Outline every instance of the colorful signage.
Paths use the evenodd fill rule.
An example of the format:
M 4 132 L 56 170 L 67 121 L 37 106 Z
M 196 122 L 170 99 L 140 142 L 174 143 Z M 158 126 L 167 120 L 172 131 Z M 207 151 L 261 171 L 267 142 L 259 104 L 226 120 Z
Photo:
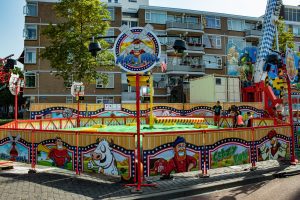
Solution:
M 215 149 L 210 152 L 210 156 L 211 168 L 214 168 L 231 166 L 243 164 L 246 164 L 250 162 L 249 155 L 249 148 L 247 147 L 236 144 L 226 144 L 226 145 L 219 147 Z
M 161 46 L 159 41 L 156 35 L 152 32 L 153 28 L 151 25 L 147 25 L 143 28 L 139 27 L 134 27 L 130 28 L 124 24 L 120 29 L 122 33 L 118 37 L 114 45 L 114 50 L 115 60 L 116 64 L 120 66 L 124 70 L 131 73 L 135 73 L 146 72 L 153 68 L 160 59 L 161 50 Z

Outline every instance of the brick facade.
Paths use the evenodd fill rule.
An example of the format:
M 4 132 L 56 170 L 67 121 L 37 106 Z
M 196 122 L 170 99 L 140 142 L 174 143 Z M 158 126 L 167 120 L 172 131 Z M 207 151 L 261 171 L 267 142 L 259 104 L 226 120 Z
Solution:
M 25 88 L 24 95 L 28 97 L 35 96 L 35 102 L 41 102 L 66 103 L 66 96 L 70 96 L 70 89 L 66 88 L 63 80 L 56 77 L 51 72 L 52 70 L 49 61 L 40 59 L 39 53 L 50 43 L 41 33 L 44 28 L 50 22 L 55 24 L 60 22 L 57 18 L 53 9 L 54 3 L 50 3 L 37 1 L 38 12 L 38 16 L 25 16 L 25 24 L 37 24 L 37 40 L 25 40 L 24 43 L 25 48 L 37 48 L 36 64 L 25 64 L 24 67 L 27 72 L 36 72 L 36 86 L 33 88 Z M 217 29 L 209 28 L 204 28 L 202 32 L 187 29 L 183 32 L 182 30 L 167 31 L 167 24 L 152 24 L 155 30 L 166 31 L 167 35 L 176 34 L 182 34 L 186 36 L 196 36 L 200 38 L 204 35 L 217 35 L 221 37 L 221 49 L 207 48 L 205 46 L 203 54 L 202 54 L 197 50 L 188 55 L 202 58 L 204 54 L 220 56 L 222 59 L 222 66 L 218 69 L 205 68 L 200 71 L 196 69 L 192 72 L 187 70 L 183 67 L 180 72 L 172 73 L 172 72 L 165 74 L 169 82 L 172 77 L 182 78 L 189 74 L 189 77 L 202 76 L 205 74 L 226 74 L 226 50 L 228 37 L 238 37 L 242 38 L 247 42 L 251 41 L 247 39 L 245 31 L 232 31 L 228 30 L 228 18 L 241 19 L 254 24 L 258 22 L 259 18 L 216 13 L 207 13 L 207 15 L 220 17 L 221 28 Z M 121 71 L 117 66 L 110 72 L 115 73 L 114 78 L 114 88 L 108 89 L 102 89 L 96 88 L 95 84 L 88 85 L 85 92 L 86 96 L 84 102 L 87 103 L 96 103 L 96 96 L 114 96 L 114 103 L 122 103 L 122 96 Z M 169 8 L 163 8 L 147 6 L 141 6 L 137 13 L 138 26 L 142 27 L 146 25 L 146 12 L 150 10 L 160 11 L 164 11 L 168 14 L 177 15 L 189 15 L 198 18 L 201 24 L 206 15 L 202 11 L 185 10 Z M 122 25 L 122 6 L 118 4 L 113 5 L 114 11 L 114 20 L 111 21 L 111 27 L 114 28 L 114 34 L 117 35 L 121 32 L 117 29 Z M 167 93 L 167 87 L 155 88 L 155 96 L 154 98 L 156 102 L 166 102 L 170 101 L 170 94 Z M 153 68 L 153 73 L 161 74 L 160 67 Z M 166 52 L 168 58 L 174 58 L 174 53 Z M 259 40 L 251 40 L 252 44 L 257 45 Z M 165 45 L 161 45 L 164 52 L 169 48 Z M 185 95 L 189 96 L 186 89 Z M 168 69 L 173 67 L 168 65 Z

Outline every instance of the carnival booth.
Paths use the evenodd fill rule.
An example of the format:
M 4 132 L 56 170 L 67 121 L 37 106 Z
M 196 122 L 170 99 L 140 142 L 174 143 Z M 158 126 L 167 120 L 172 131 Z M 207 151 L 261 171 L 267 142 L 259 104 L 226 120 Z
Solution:
M 37 164 L 73 170 L 78 174 L 82 172 L 99 173 L 121 177 L 125 180 L 133 180 L 135 188 L 139 191 L 142 186 L 154 186 L 150 184 L 143 184 L 143 177 L 157 175 L 170 176 L 170 174 L 199 170 L 204 175 L 208 174 L 209 169 L 248 163 L 254 170 L 257 162 L 270 159 L 295 161 L 295 149 L 292 118 L 286 117 L 285 121 L 275 118 L 264 110 L 269 102 L 248 103 L 242 102 L 226 103 L 222 104 L 223 110 L 219 125 L 214 127 L 213 114 L 213 107 L 215 103 L 197 104 L 153 104 L 150 69 L 160 60 L 160 42 L 148 24 L 145 28 L 136 27 L 130 28 L 123 26 L 114 46 L 116 64 L 129 73 L 128 76 L 129 84 L 136 87 L 136 104 L 101 105 L 87 105 L 71 104 L 63 106 L 54 104 L 50 105 L 41 104 L 31 105 L 31 120 L 17 120 L 0 127 L 0 159 L 30 163 L 33 170 Z M 251 112 L 254 116 L 251 127 L 233 128 L 233 118 L 229 114 L 233 103 L 238 112 L 246 119 L 246 112 Z M 150 86 L 150 104 L 140 104 L 140 88 L 144 85 Z M 277 13 L 281 1 L 269 0 L 266 12 Z M 184 49 L 183 41 L 176 41 L 173 48 L 180 54 Z M 271 15 L 266 15 L 264 25 L 272 27 L 270 19 Z M 258 59 L 258 72 L 263 72 L 260 59 Z M 275 100 L 270 103 L 283 103 Z M 81 89 L 77 93 L 79 98 Z M 271 95 L 271 90 L 267 89 Z

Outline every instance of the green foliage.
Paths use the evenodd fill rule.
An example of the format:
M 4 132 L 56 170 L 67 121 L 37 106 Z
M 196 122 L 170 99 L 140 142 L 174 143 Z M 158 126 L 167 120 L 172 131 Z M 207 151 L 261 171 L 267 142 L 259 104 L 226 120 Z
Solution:
M 81 81 L 87 83 L 89 83 L 100 77 L 107 82 L 106 74 L 97 74 L 97 70 L 100 65 L 98 61 L 104 62 L 110 60 L 114 60 L 113 54 L 106 50 L 102 50 L 97 56 L 97 60 L 89 53 L 88 48 L 91 36 L 104 35 L 109 26 L 109 22 L 110 14 L 105 5 L 98 0 L 62 0 L 54 7 L 59 21 L 61 22 L 56 25 L 50 24 L 42 33 L 50 40 L 50 44 L 42 53 L 42 58 L 49 60 L 52 68 L 56 69 L 56 76 L 62 77 L 65 81 L 73 78 L 74 81 Z M 99 40 L 102 49 L 107 49 L 109 45 L 105 40 Z
M 11 119 L 0 119 L 0 126 L 10 122 L 13 120 Z
M 18 74 L 19 76 L 19 78 L 24 78 L 24 75 L 22 71 L 19 67 L 14 67 L 14 69 L 12 69 L 12 73 L 14 74 Z
M 294 44 L 294 36 L 292 31 L 289 27 L 287 31 L 286 28 L 286 26 L 283 18 L 279 18 L 276 22 L 278 32 L 278 36 L 279 50 L 280 52 L 284 52 L 286 51 L 286 47 L 291 48 L 293 49 L 295 45 Z M 276 49 L 276 37 L 273 44 L 273 49 Z

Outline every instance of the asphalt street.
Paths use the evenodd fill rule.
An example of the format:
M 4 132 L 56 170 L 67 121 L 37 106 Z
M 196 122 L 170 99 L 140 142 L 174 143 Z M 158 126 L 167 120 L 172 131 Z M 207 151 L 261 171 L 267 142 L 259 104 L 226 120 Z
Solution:
M 128 200 L 139 199 L 159 200 L 174 199 L 181 197 L 185 200 L 202 199 L 230 199 L 252 199 L 257 200 L 261 199 L 265 200 L 272 199 L 287 199 L 296 200 L 300 199 L 300 175 L 295 176 L 283 179 L 275 179 L 274 174 L 279 172 L 287 174 L 294 173 L 300 173 L 300 165 L 293 166 L 283 165 L 276 161 L 267 161 L 257 163 L 258 169 L 255 171 L 249 171 L 250 164 L 213 169 L 209 170 L 210 174 L 210 178 L 200 178 L 198 171 L 174 174 L 174 179 L 161 181 L 159 176 L 149 177 L 147 181 L 156 183 L 158 187 L 142 187 L 143 193 L 132 193 L 133 187 L 124 187 L 124 183 L 121 183 L 119 177 L 107 176 L 100 174 L 87 174 L 75 175 L 76 172 L 57 168 L 44 166 L 36 166 L 37 174 L 28 174 L 28 169 L 30 169 L 30 164 L 13 162 L 14 169 L 4 170 L 0 171 L 0 200 L 17 200 L 21 199 L 54 200 L 84 199 L 88 200 L 105 199 L 124 199 Z M 218 189 L 233 188 L 233 189 L 210 193 L 205 193 L 214 191 Z M 237 187 L 237 186 L 248 184 L 246 187 Z M 203 193 L 206 195 L 192 196 Z M 250 181 L 254 184 L 249 185 Z M 266 180 L 274 180 L 268 182 Z
M 178 200 L 276 200 L 300 200 L 300 175 L 295 175 L 297 176 L 292 176 L 284 178 L 279 178 L 268 181 L 247 185 L 219 191 L 212 192 L 205 194 L 198 195 L 190 197 L 186 197 L 177 199 Z

